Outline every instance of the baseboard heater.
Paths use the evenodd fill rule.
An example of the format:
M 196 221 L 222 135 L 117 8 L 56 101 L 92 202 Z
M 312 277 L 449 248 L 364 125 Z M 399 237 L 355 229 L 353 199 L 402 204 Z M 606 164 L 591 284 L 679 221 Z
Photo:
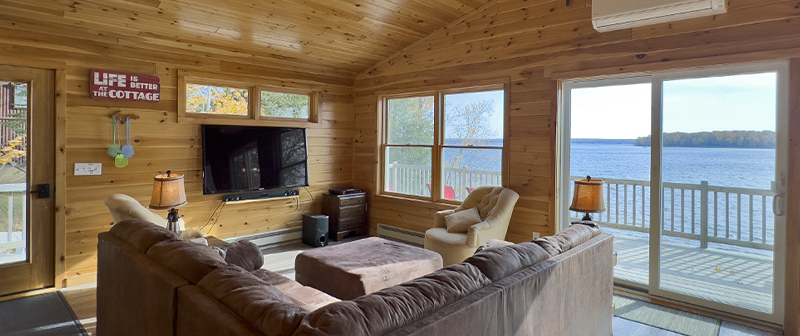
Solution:
M 281 229 L 268 232 L 223 239 L 228 242 L 233 242 L 241 240 L 247 240 L 254 243 L 262 250 L 268 248 L 291 243 L 300 242 L 302 238 L 302 227 L 294 227 L 296 228 Z
M 425 234 L 421 232 L 414 231 L 384 224 L 377 223 L 377 236 L 386 239 L 400 242 L 420 247 L 423 247 Z

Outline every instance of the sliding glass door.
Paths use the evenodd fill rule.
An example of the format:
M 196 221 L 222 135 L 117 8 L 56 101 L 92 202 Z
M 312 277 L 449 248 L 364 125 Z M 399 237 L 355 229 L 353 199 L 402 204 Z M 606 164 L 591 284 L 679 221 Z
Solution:
M 783 318 L 783 304 L 785 206 L 788 92 L 788 62 L 773 63 L 655 74 L 641 77 L 564 84 L 561 154 L 561 222 L 567 225 L 581 216 L 567 210 L 572 194 L 572 180 L 587 175 L 605 180 L 604 193 L 607 210 L 593 216 L 606 232 L 614 234 L 618 264 L 614 271 L 617 284 L 643 290 L 655 295 L 780 324 Z M 650 100 L 635 106 L 636 113 L 624 114 L 629 105 L 643 97 Z M 645 108 L 650 115 L 646 122 L 637 118 Z M 637 85 L 648 92 L 635 91 Z

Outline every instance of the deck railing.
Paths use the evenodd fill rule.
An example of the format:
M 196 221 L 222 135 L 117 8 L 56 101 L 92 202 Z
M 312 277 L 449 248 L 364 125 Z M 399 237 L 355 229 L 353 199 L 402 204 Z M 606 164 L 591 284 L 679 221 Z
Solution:
M 663 183 L 664 192 L 663 235 L 698 240 L 702 248 L 707 248 L 709 242 L 769 250 L 774 250 L 774 217 L 771 211 L 774 192 L 769 190 L 711 186 L 705 180 L 699 184 Z M 649 233 L 650 221 L 650 181 L 643 181 L 612 179 L 603 179 L 606 204 L 606 212 L 593 215 L 594 219 L 603 226 Z M 570 211 L 570 216 L 577 220 L 583 215 Z M 578 180 L 582 177 L 572 176 L 571 180 Z
M 422 196 L 430 196 L 431 170 L 430 166 L 409 165 L 399 164 L 395 162 L 387 166 L 387 181 L 391 187 L 392 192 Z M 456 200 L 464 200 L 469 193 L 470 188 L 483 185 L 502 185 L 501 172 L 495 171 L 472 170 L 457 168 L 444 168 L 442 178 L 444 186 L 452 188 Z
M 13 249 L 18 253 L 25 247 L 26 241 L 26 229 L 25 224 L 26 203 L 24 200 L 26 188 L 26 183 L 12 183 L 8 184 L 0 184 L 0 195 L 7 195 L 7 223 L 2 223 L 2 219 L 0 219 L 0 230 L 5 230 L 0 232 L 0 253 Z M 15 206 L 22 208 L 22 218 L 15 218 Z M 22 204 L 15 204 L 19 199 L 18 195 L 22 195 Z M 19 228 L 15 228 L 16 221 L 23 225 Z

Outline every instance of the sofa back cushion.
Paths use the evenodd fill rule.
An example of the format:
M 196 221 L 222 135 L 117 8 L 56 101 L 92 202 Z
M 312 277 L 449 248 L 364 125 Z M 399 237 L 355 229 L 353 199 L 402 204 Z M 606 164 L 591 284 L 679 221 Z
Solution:
M 535 239 L 533 242 L 545 249 L 551 256 L 555 256 L 573 248 L 585 242 L 602 233 L 600 228 L 582 224 L 576 224 L 567 228 L 552 236 L 548 236 Z
M 160 242 L 154 245 L 148 250 L 146 254 L 178 275 L 186 279 L 193 284 L 197 284 L 204 277 L 216 268 L 228 265 L 219 253 L 210 247 L 192 242 L 181 240 L 169 240 Z
M 503 278 L 524 268 L 529 267 L 551 257 L 548 252 L 538 245 L 530 242 L 501 247 L 486 249 L 479 252 L 464 261 L 464 263 L 471 264 L 477 268 L 486 276 L 493 281 L 496 281 Z
M 294 335 L 343 335 L 351 336 L 382 335 L 426 316 L 490 284 L 492 281 L 471 264 L 456 264 L 441 269 L 431 274 L 348 301 L 343 301 L 326 305 L 306 315 Z
M 171 231 L 165 228 L 146 221 L 138 220 L 124 220 L 113 225 L 109 231 L 116 236 L 129 244 L 135 248 L 140 252 L 145 253 L 155 244 L 166 240 L 177 240 L 178 236 Z
M 278 335 L 291 335 L 308 311 L 293 304 L 290 299 L 273 286 L 235 265 L 231 265 L 217 268 L 200 281 L 197 285 L 212 297 L 225 306 L 246 322 L 267 336 Z

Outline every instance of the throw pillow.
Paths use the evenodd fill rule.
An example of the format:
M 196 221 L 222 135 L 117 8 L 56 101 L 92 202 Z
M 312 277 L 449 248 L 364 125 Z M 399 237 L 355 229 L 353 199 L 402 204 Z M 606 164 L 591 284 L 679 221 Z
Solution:
M 467 232 L 470 227 L 475 224 L 482 222 L 479 212 L 477 208 L 471 208 L 465 210 L 459 211 L 449 215 L 445 216 L 445 221 L 448 233 L 460 233 Z

